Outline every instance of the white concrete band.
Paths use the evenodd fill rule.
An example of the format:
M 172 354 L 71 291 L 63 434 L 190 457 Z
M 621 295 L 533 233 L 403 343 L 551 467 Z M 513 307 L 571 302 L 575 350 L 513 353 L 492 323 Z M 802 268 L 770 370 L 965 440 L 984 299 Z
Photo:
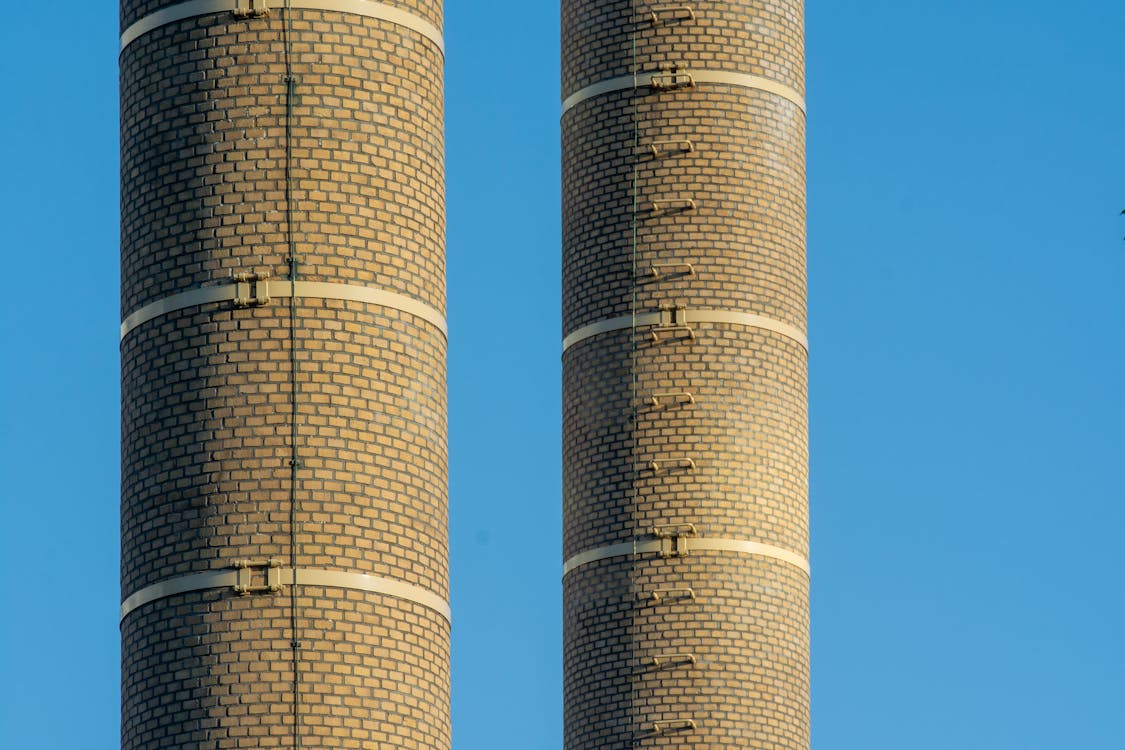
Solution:
M 695 323 L 726 323 L 757 328 L 780 334 L 794 341 L 808 352 L 808 340 L 804 332 L 792 325 L 755 314 L 734 311 L 711 309 L 693 309 L 689 308 L 683 311 L 683 324 L 688 325 Z M 659 326 L 663 322 L 662 313 L 658 311 L 639 314 L 635 316 L 622 316 L 604 320 L 584 326 L 572 332 L 563 339 L 563 353 L 576 344 L 597 335 L 607 332 L 644 326 Z
M 809 575 L 811 570 L 808 560 L 804 557 L 793 552 L 776 546 L 745 540 L 685 536 L 678 539 L 678 548 L 681 554 L 692 551 L 725 551 L 770 558 L 790 564 Z M 577 554 L 566 560 L 563 566 L 563 576 L 584 565 L 604 559 L 648 553 L 661 553 L 667 550 L 667 540 L 657 538 L 617 544 L 588 550 Z
M 440 614 L 447 622 L 451 620 L 451 608 L 444 599 L 418 586 L 387 578 L 341 571 L 299 568 L 281 568 L 279 572 L 281 585 L 307 585 L 349 589 L 388 595 L 424 606 Z M 121 603 L 120 616 L 122 620 L 130 613 L 140 607 L 157 600 L 178 594 L 216 588 L 232 588 L 238 584 L 239 572 L 235 569 L 226 569 L 184 576 L 150 585 L 132 594 Z
M 252 283 L 267 284 L 269 298 L 328 299 L 361 302 L 395 309 L 415 316 L 437 327 L 444 336 L 448 336 L 448 327 L 443 315 L 432 307 L 412 298 L 396 293 L 371 287 L 333 283 L 267 279 Z M 127 316 L 120 326 L 120 338 L 124 339 L 127 334 L 139 326 L 167 313 L 209 303 L 222 302 L 233 302 L 237 298 L 239 285 L 231 283 L 218 286 L 206 287 L 174 295 L 146 305 Z
M 796 105 L 802 112 L 806 111 L 805 99 L 798 91 L 787 85 L 759 76 L 729 71 L 687 69 L 675 71 L 677 75 L 691 78 L 696 83 L 715 83 L 731 85 L 763 91 L 774 94 Z M 634 75 L 618 76 L 589 85 L 571 94 L 563 100 L 561 115 L 565 115 L 571 109 L 580 103 L 594 97 L 610 92 L 652 86 L 653 77 L 668 76 L 667 71 L 656 71 Z
M 439 51 L 444 55 L 444 44 L 442 32 L 431 22 L 399 8 L 370 0 L 288 0 L 292 9 L 333 11 L 384 20 L 416 32 L 435 44 Z M 233 12 L 246 6 L 248 0 L 190 0 L 151 13 L 129 26 L 121 36 L 120 47 L 122 51 L 132 42 L 142 35 L 168 24 L 196 16 L 222 12 Z M 279 9 L 284 7 L 285 0 L 275 0 L 274 7 Z

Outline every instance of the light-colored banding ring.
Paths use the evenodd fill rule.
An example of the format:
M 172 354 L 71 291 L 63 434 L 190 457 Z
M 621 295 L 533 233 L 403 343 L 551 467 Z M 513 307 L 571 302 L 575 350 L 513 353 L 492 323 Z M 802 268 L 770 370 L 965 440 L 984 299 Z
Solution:
M 440 614 L 447 622 L 451 620 L 451 608 L 446 600 L 418 586 L 389 578 L 332 570 L 297 568 L 282 568 L 279 572 L 281 585 L 305 585 L 349 589 L 388 595 L 424 606 Z M 151 602 L 177 594 L 219 588 L 232 588 L 238 584 L 239 570 L 226 569 L 206 572 L 171 579 L 147 586 L 127 597 L 121 604 L 120 616 L 122 620 L 131 612 Z
M 329 299 L 367 303 L 395 309 L 415 316 L 430 323 L 439 329 L 445 337 L 449 334 L 444 316 L 432 307 L 407 296 L 373 287 L 322 282 L 299 281 L 293 282 L 282 279 L 267 279 L 269 298 Z M 237 296 L 238 285 L 233 283 L 219 286 L 206 287 L 170 296 L 144 306 L 127 316 L 120 326 L 120 338 L 124 339 L 127 334 L 142 324 L 168 313 L 208 303 L 233 302 Z
M 808 352 L 808 342 L 806 334 L 795 326 L 755 314 L 736 311 L 709 309 L 693 309 L 689 308 L 683 311 L 685 317 L 682 321 L 686 326 L 695 323 L 725 323 L 758 328 L 780 334 L 794 341 Z M 644 326 L 659 326 L 663 321 L 662 312 L 649 312 L 631 316 L 622 316 L 604 320 L 583 326 L 567 335 L 563 340 L 563 353 L 576 344 L 599 334 L 607 332 Z
M 433 23 L 399 8 L 369 0 L 289 0 L 289 7 L 296 9 L 333 11 L 384 20 L 416 32 L 435 44 L 444 56 L 444 43 L 442 33 Z M 198 16 L 223 12 L 233 12 L 246 6 L 248 0 L 191 0 L 163 8 L 148 15 L 131 24 L 121 35 L 120 47 L 122 51 L 138 37 L 170 23 Z M 285 0 L 276 0 L 274 7 L 280 9 L 284 7 Z
M 789 86 L 760 76 L 730 71 L 686 69 L 676 71 L 676 75 L 688 77 L 695 83 L 718 83 L 759 90 L 774 94 L 797 106 L 802 112 L 806 111 L 805 99 L 798 91 Z M 653 78 L 670 75 L 667 71 L 657 71 L 632 75 L 620 76 L 600 81 L 582 88 L 563 99 L 561 115 L 564 115 L 577 104 L 605 93 L 644 87 L 651 87 Z
M 810 565 L 806 558 L 794 552 L 772 545 L 746 540 L 718 538 L 699 538 L 690 536 L 679 538 L 678 543 L 680 552 L 701 551 L 723 551 L 740 553 L 770 558 L 785 562 L 803 571 L 806 575 L 810 574 Z M 667 550 L 667 540 L 658 538 L 628 542 L 591 549 L 574 555 L 563 564 L 563 576 L 584 565 L 604 559 L 648 553 L 660 553 Z

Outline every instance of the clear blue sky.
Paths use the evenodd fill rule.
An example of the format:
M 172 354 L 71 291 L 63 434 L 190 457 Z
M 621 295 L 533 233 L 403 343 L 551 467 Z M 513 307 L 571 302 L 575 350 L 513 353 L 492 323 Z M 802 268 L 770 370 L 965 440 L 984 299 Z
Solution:
M 1121 0 L 943 0 L 809 0 L 808 11 L 814 649 L 814 745 L 821 750 L 1035 750 L 1125 746 L 1125 294 L 1125 15 Z M 0 748 L 108 750 L 117 746 L 118 278 L 116 3 L 9 3 L 0 26 L 0 155 L 0 259 Z M 561 748 L 560 590 L 558 12 L 550 1 L 449 2 L 446 15 L 455 747 L 459 750 Z

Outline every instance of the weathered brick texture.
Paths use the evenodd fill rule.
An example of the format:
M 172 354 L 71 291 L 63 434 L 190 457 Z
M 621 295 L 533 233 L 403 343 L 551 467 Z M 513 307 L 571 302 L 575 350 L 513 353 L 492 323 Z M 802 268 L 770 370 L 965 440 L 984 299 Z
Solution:
M 563 115 L 563 335 L 596 322 L 676 308 L 752 313 L 802 331 L 806 325 L 804 113 L 796 103 L 775 93 L 732 84 L 702 83 L 660 92 L 647 86 L 598 94 L 573 106 Z M 808 558 L 807 352 L 803 343 L 783 333 L 743 324 L 699 322 L 654 336 L 651 325 L 603 332 L 569 346 L 563 356 L 564 559 L 608 545 L 651 541 L 655 527 L 694 525 L 696 538 L 754 541 Z M 809 670 L 808 575 L 792 562 L 744 552 L 695 550 L 684 556 L 622 555 L 577 566 L 564 576 L 565 747 L 570 750 L 623 747 L 808 749 L 809 745 Z M 676 3 L 562 0 L 562 98 L 602 80 L 671 67 L 752 74 L 803 93 L 803 4 L 797 0 L 735 0 Z
M 389 306 L 327 299 L 296 299 L 292 332 L 288 298 L 255 308 L 214 302 L 164 314 L 128 333 L 122 341 L 122 596 L 179 576 L 229 569 L 237 559 L 297 557 L 296 566 L 372 575 L 409 583 L 448 599 L 445 337 L 433 324 Z M 274 2 L 269 17 L 241 19 L 222 12 L 176 21 L 138 37 L 121 55 L 122 189 L 122 316 L 174 294 L 227 283 L 244 271 L 287 278 L 284 11 Z M 290 19 L 296 97 L 292 111 L 293 236 L 301 280 L 371 287 L 403 295 L 445 312 L 442 53 L 419 33 L 376 18 L 296 8 Z M 284 748 L 295 746 L 291 589 L 282 592 L 239 596 L 228 588 L 178 594 L 144 605 L 122 620 L 122 748 Z M 447 749 L 449 745 L 449 623 L 436 611 L 396 596 L 307 584 L 296 591 L 301 747 Z M 296 529 L 291 528 L 290 436 L 294 390 L 290 337 L 295 336 L 298 470 Z M 122 28 L 172 3 L 166 0 L 122 0 Z M 427 0 L 389 2 L 441 26 L 441 4 Z

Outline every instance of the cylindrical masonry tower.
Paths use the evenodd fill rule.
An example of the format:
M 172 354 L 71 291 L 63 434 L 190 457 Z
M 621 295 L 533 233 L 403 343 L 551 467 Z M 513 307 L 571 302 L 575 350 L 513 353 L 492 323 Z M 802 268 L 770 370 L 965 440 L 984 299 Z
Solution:
M 122 244 L 122 748 L 398 748 L 445 750 L 450 747 L 446 436 L 442 17 L 440 0 L 121 0 Z
M 686 3 L 595 0 L 562 0 L 564 560 L 565 747 L 569 750 L 639 747 L 808 749 L 809 745 L 809 571 L 808 567 L 803 3 L 799 0 L 696 0 Z

